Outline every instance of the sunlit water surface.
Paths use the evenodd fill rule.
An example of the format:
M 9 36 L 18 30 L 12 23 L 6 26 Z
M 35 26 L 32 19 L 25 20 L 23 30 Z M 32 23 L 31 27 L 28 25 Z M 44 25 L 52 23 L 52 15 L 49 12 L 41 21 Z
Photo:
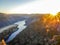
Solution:
M 19 29 L 10 35 L 8 39 L 6 41 L 7 43 L 14 39 L 19 33 L 27 27 L 25 24 L 25 20 L 22 21 L 20 21 L 13 24 L 17 24 Z

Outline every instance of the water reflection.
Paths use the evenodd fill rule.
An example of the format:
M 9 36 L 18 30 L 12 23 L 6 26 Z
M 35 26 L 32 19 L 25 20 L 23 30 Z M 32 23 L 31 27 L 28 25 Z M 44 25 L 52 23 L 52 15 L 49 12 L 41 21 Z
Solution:
M 11 34 L 7 40 L 6 41 L 7 43 L 14 39 L 21 31 L 27 27 L 25 24 L 25 20 L 22 21 L 20 21 L 13 24 L 17 24 L 19 29 L 15 32 Z

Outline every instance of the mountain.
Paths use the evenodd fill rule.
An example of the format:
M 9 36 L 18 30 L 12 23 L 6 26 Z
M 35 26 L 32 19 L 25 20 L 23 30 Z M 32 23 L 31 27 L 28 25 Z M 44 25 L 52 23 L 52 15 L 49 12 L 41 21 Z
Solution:
M 48 25 L 46 25 L 46 24 L 50 24 L 49 22 L 52 22 L 53 23 L 51 20 L 51 18 L 50 17 L 49 14 L 45 16 L 45 15 L 42 15 L 42 16 L 37 16 L 41 18 L 38 18 L 39 19 L 29 25 L 28 26 L 26 29 L 23 30 L 19 35 L 16 36 L 16 38 L 10 42 L 8 43 L 8 45 L 57 45 L 58 44 L 58 41 L 56 37 L 58 37 L 59 38 L 59 44 L 60 44 L 60 38 L 59 38 L 60 36 L 59 35 L 60 35 L 60 32 L 55 28 L 55 24 L 54 24 L 54 27 L 52 23 L 51 25 L 48 26 Z M 45 22 L 45 18 L 47 21 L 46 22 L 48 22 L 48 23 L 45 24 L 44 22 Z M 57 17 L 54 17 L 53 19 Z M 49 26 L 51 26 L 50 28 Z M 48 17 L 47 16 L 48 16 Z M 48 18 L 49 17 L 49 18 Z M 54 20 L 53 20 L 54 21 Z M 59 24 L 60 25 L 60 24 Z M 56 36 L 57 35 L 57 36 Z
M 24 20 L 26 20 L 26 25 L 28 25 L 32 22 L 34 22 L 31 20 L 35 20 L 36 17 L 32 14 L 31 15 L 27 14 L 8 14 L 0 13 L 0 28 L 13 24 L 16 22 Z
M 6 17 L 4 13 L 0 13 L 0 20 L 6 19 Z

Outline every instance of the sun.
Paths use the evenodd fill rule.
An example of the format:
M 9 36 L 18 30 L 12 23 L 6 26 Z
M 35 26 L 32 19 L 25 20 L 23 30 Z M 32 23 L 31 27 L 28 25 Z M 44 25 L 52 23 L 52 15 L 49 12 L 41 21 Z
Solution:
M 51 14 L 54 16 L 56 16 L 56 14 Z
M 52 16 L 56 16 L 56 12 L 52 12 L 51 14 Z

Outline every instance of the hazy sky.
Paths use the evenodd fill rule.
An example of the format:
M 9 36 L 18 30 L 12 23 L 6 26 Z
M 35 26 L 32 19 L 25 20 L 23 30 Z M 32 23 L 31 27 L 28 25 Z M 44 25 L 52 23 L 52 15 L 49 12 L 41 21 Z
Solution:
M 60 0 L 0 0 L 0 12 L 11 13 L 29 13 L 27 14 L 36 13 L 54 13 L 52 14 L 59 12 L 60 10 Z
M 14 8 L 12 7 L 17 7 L 19 4 L 19 6 L 23 4 L 28 3 L 34 0 L 0 0 L 0 12 L 4 12 L 9 11 L 7 10 Z

